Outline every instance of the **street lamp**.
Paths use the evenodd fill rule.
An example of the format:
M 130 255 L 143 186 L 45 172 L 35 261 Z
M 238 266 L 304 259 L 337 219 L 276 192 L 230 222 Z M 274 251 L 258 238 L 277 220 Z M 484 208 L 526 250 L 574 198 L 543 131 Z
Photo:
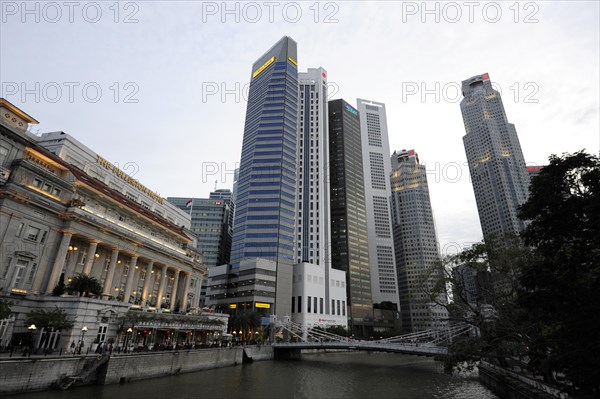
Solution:
M 124 352 L 125 353 L 127 353 L 128 349 L 129 337 L 133 330 L 130 326 L 126 331 L 125 347 Z
M 87 326 L 84 325 L 81 329 L 81 337 L 78 350 L 78 353 L 81 354 L 82 349 L 84 345 L 84 339 L 85 335 L 88 330 Z
M 30 334 L 30 345 L 29 356 L 31 356 L 31 353 L 33 349 L 34 344 L 33 341 L 33 336 L 34 332 L 37 328 L 35 324 L 31 324 L 28 328 L 28 330 Z

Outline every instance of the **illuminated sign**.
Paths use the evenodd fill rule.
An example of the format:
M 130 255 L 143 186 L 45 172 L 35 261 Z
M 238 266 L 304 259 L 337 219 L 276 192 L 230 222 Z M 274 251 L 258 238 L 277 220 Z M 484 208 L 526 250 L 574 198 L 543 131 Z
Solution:
M 482 75 L 482 79 L 485 80 L 489 80 L 489 75 L 490 74 L 486 73 Z
M 347 111 L 356 116 L 358 115 L 358 114 L 357 110 L 356 110 L 349 105 L 345 103 L 344 102 L 344 106 Z
M 221 205 L 222 204 L 221 201 L 214 201 L 214 204 L 217 205 Z
M 237 308 L 237 304 L 230 304 L 229 307 L 231 309 L 235 309 Z
M 328 77 L 327 76 L 325 72 L 322 72 L 322 77 L 324 78 Z
M 258 308 L 263 308 L 270 309 L 271 305 L 267 303 L 261 303 L 257 302 L 256 304 L 255 302 L 255 307 Z
M 252 77 L 253 78 L 257 77 L 257 76 L 261 73 L 269 66 L 273 63 L 275 62 L 275 56 L 272 56 L 271 58 L 266 61 L 263 65 L 253 72 Z
M 115 165 L 112 164 L 108 161 L 99 155 L 97 155 L 97 163 L 104 167 L 105 169 L 113 172 L 117 176 L 126 182 L 144 193 L 157 202 L 163 205 L 164 200 L 161 196 L 156 193 L 151 191 L 146 187 L 121 170 Z
M 298 65 L 296 61 L 289 57 L 288 56 L 288 61 L 290 61 L 293 65 L 297 66 Z

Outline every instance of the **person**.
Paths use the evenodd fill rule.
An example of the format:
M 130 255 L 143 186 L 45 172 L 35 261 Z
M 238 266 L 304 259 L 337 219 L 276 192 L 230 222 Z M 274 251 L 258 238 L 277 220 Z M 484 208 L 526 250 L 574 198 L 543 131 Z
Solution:
M 103 357 L 106 356 L 107 350 L 107 346 L 106 342 L 104 342 L 100 345 L 102 345 L 101 350 L 101 354 Z
M 111 343 L 109 343 L 108 349 L 109 355 L 112 355 L 113 347 L 112 341 Z
M 75 343 L 73 340 L 70 346 L 71 349 L 70 350 L 72 354 L 75 354 Z
M 84 345 L 84 341 L 82 339 L 79 344 L 78 353 L 81 354 L 83 350 Z

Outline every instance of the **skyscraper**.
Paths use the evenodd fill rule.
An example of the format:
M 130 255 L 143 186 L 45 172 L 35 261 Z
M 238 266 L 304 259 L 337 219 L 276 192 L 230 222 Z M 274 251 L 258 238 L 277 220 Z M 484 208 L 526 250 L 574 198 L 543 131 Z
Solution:
M 299 73 L 300 101 L 300 121 L 298 154 L 298 201 L 297 242 L 296 262 L 293 273 L 292 321 L 307 327 L 319 326 L 324 327 L 335 325 L 347 326 L 346 303 L 346 281 L 345 272 L 338 270 L 331 270 L 330 223 L 329 147 L 327 85 L 327 72 L 322 68 L 309 68 L 307 72 Z
M 197 238 L 197 249 L 203 255 L 204 264 L 209 270 L 216 266 L 225 264 L 229 262 L 231 247 L 231 223 L 232 219 L 231 215 L 232 211 L 230 203 L 223 199 L 210 199 L 182 197 L 168 197 L 167 201 L 182 210 L 191 214 L 191 230 Z M 205 306 L 207 280 L 205 279 L 202 284 L 200 295 L 201 306 Z
M 431 301 L 430 293 L 434 285 L 442 275 L 442 270 L 434 267 L 439 259 L 437 240 L 427 181 L 425 166 L 419 162 L 418 156 L 414 150 L 394 152 L 391 158 L 392 170 L 391 176 L 392 204 L 392 213 L 394 229 L 394 239 L 403 330 L 408 331 L 418 331 L 442 326 L 447 321 L 447 313 L 445 309 Z M 446 302 L 443 294 L 436 300 Z
M 365 182 L 365 197 L 367 221 L 372 294 L 374 303 L 390 302 L 399 307 L 396 266 L 390 211 L 390 200 L 391 194 L 389 178 L 391 170 L 389 142 L 385 104 L 359 99 L 356 104 L 360 115 L 362 144 L 362 153 Z
M 500 95 L 492 86 L 489 75 L 485 73 L 473 77 L 462 82 L 463 99 L 460 105 L 465 127 L 466 134 L 463 138 L 477 205 L 482 230 L 484 237 L 509 232 L 517 233 L 524 228 L 524 223 L 517 217 L 518 207 L 527 200 L 530 180 L 514 125 L 508 122 Z
M 231 269 L 227 274 L 235 276 L 237 286 L 219 297 L 228 305 L 284 316 L 291 313 L 292 265 L 295 259 L 295 235 L 297 191 L 297 168 L 298 94 L 297 46 L 295 41 L 286 36 L 281 39 L 254 63 L 252 68 L 236 197 L 236 205 L 231 256 Z M 261 267 L 254 267 L 251 262 L 271 265 L 276 279 L 269 278 L 271 272 L 264 274 Z
M 346 271 L 349 325 L 352 333 L 363 336 L 368 336 L 372 330 L 373 305 L 371 287 L 371 275 L 369 261 L 369 251 L 367 227 L 360 123 L 359 112 L 343 99 L 329 101 L 329 143 L 331 206 L 331 236 L 332 268 Z

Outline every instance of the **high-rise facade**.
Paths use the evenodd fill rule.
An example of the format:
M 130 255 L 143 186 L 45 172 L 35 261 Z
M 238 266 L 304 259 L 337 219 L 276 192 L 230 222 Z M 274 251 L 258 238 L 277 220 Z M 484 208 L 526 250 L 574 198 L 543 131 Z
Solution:
M 307 72 L 299 73 L 300 105 L 300 118 L 298 142 L 298 213 L 296 240 L 297 244 L 296 261 L 293 274 L 292 320 L 306 327 L 347 326 L 346 291 L 346 272 L 331 269 L 330 224 L 329 146 L 327 87 L 327 72 L 322 68 L 309 68 Z
M 368 335 L 372 330 L 373 308 L 367 227 L 360 122 L 359 111 L 342 99 L 329 101 L 328 119 L 329 125 L 329 139 L 331 235 L 331 258 L 332 268 L 345 271 L 347 281 L 348 319 L 352 333 L 363 336 Z
M 389 142 L 385 104 L 362 99 L 357 99 L 357 108 L 359 112 L 361 125 L 362 153 L 365 182 L 365 197 L 367 221 L 372 294 L 374 303 L 389 302 L 399 307 L 396 266 L 390 210 L 390 200 L 391 194 L 389 177 L 391 170 Z
M 438 245 L 429 193 L 425 166 L 419 162 L 418 156 L 414 150 L 395 152 L 391 156 L 392 171 L 391 175 L 392 205 L 392 214 L 394 229 L 394 239 L 402 321 L 403 328 L 406 332 L 423 330 L 443 326 L 447 321 L 447 313 L 444 307 L 437 305 L 430 297 L 431 290 L 442 275 L 442 270 L 436 264 L 439 259 Z M 441 294 L 437 302 L 445 302 L 445 297 Z
M 167 201 L 175 206 L 191 215 L 191 230 L 197 238 L 197 249 L 202 254 L 205 266 L 209 269 L 221 265 L 229 263 L 231 247 L 231 221 L 232 221 L 230 204 L 227 200 L 218 198 L 214 199 L 182 197 L 168 197 Z M 207 282 L 204 279 L 200 293 L 200 301 L 203 307 L 205 304 Z
M 294 236 L 296 232 L 297 190 L 297 171 L 298 95 L 297 44 L 290 37 L 284 37 L 253 64 L 251 76 L 236 197 L 236 208 L 232 243 L 230 275 L 238 273 L 239 283 L 221 296 L 225 304 L 282 316 L 291 314 L 292 267 L 296 252 Z M 259 269 L 247 265 L 260 259 L 274 263 L 275 274 L 273 279 L 252 279 L 241 281 L 240 263 L 244 261 L 244 276 L 252 276 Z
M 463 139 L 476 200 L 482 230 L 484 237 L 510 232 L 518 234 L 524 227 L 524 222 L 518 218 L 518 207 L 527 200 L 530 180 L 521 148 L 514 125 L 508 122 L 500 95 L 492 86 L 490 76 L 487 73 L 473 77 L 462 82 L 462 92 L 464 97 L 460 105 L 466 133 Z

